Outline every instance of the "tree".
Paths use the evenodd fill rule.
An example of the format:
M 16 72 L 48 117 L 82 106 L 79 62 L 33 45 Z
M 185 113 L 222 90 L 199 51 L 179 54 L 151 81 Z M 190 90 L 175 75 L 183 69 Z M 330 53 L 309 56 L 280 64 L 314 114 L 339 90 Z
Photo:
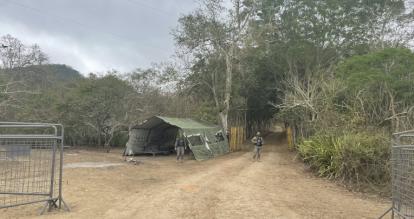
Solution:
M 301 121 L 316 121 L 319 113 L 309 104 L 319 102 L 315 99 L 323 95 L 320 80 L 335 81 L 334 73 L 339 62 L 345 58 L 360 54 L 366 54 L 387 45 L 405 44 L 408 35 L 393 35 L 396 37 L 389 37 L 391 32 L 385 23 L 394 23 L 393 27 L 410 21 L 409 10 L 406 6 L 407 1 L 376 0 L 372 1 L 363 1 L 353 0 L 349 1 L 327 0 L 310 1 L 306 0 L 290 1 L 274 1 L 262 0 L 257 5 L 256 15 L 257 19 L 251 22 L 250 31 L 252 35 L 250 44 L 257 50 L 263 51 L 266 55 L 265 59 L 272 63 L 269 77 L 278 78 L 282 83 L 276 82 L 274 87 L 284 93 L 285 98 L 281 98 L 283 103 L 276 103 L 277 109 L 290 109 L 291 115 L 299 116 Z M 293 113 L 292 109 L 297 108 L 298 104 L 303 106 L 298 112 Z M 405 40 L 393 42 L 401 37 Z M 304 105 L 307 109 L 302 112 Z M 382 28 L 387 27 L 387 32 Z
M 98 145 L 103 146 L 109 150 L 110 143 L 114 135 L 114 133 L 122 129 L 127 130 L 129 122 L 130 96 L 134 94 L 134 90 L 124 81 L 112 74 L 101 77 L 86 79 L 79 82 L 79 84 L 72 92 L 70 98 L 61 108 L 71 109 L 67 111 L 75 115 L 69 117 L 77 120 L 73 124 L 80 126 L 88 127 L 95 131 Z M 102 137 L 104 141 L 102 144 Z
M 233 91 L 233 77 L 237 63 L 239 59 L 238 53 L 246 35 L 245 31 L 251 18 L 252 11 L 238 0 L 233 1 L 233 10 L 227 11 L 220 0 L 208 0 L 203 1 L 204 7 L 197 10 L 191 14 L 184 16 L 179 19 L 179 27 L 174 34 L 176 40 L 179 45 L 190 53 L 192 58 L 192 69 L 195 74 L 191 76 L 196 83 L 189 85 L 190 87 L 205 86 L 210 94 L 214 102 L 223 128 L 227 130 L 228 122 L 228 115 L 230 110 Z M 222 66 L 209 65 L 211 63 L 222 63 Z M 202 83 L 196 82 L 198 78 Z M 196 74 L 201 77 L 195 77 Z M 200 69 L 205 67 L 206 69 Z
M 410 129 L 414 127 L 414 54 L 409 49 L 393 48 L 389 48 L 378 52 L 361 56 L 355 56 L 344 61 L 339 67 L 338 72 L 338 76 L 344 79 L 347 87 L 348 97 L 346 101 L 348 105 L 357 105 L 357 109 L 366 117 L 369 124 L 380 125 L 390 120 L 392 124 L 392 131 L 396 132 Z
M 180 100 L 178 100 L 178 96 L 176 92 L 178 73 L 174 67 L 167 63 L 162 63 L 156 64 L 152 67 L 147 69 L 137 69 L 125 75 L 124 80 L 136 91 L 136 95 L 132 97 L 131 101 L 134 105 L 134 112 L 129 113 L 131 116 L 130 125 L 134 125 L 139 121 L 146 119 L 151 116 L 158 115 L 168 115 L 175 116 L 183 111 L 178 109 Z
M 10 35 L 5 35 L 0 38 L 0 44 L 7 46 L 0 50 L 0 59 L 2 63 L 2 67 L 8 69 L 19 67 L 23 67 L 31 65 L 39 65 L 47 63 L 48 59 L 47 55 L 41 51 L 40 47 L 36 44 L 29 46 L 24 45 L 19 39 L 15 38 Z
M 8 120 L 15 117 L 15 110 L 24 108 L 24 102 L 27 96 L 32 93 L 29 90 L 22 81 L 15 81 L 10 79 L 4 72 L 0 70 L 0 117 L 4 120 Z

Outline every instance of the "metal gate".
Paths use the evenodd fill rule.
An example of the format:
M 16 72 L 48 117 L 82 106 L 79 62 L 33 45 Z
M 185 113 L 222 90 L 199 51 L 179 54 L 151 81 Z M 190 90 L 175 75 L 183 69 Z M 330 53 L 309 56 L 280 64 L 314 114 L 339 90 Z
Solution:
M 391 162 L 392 174 L 392 208 L 381 217 L 385 216 L 389 212 L 391 212 L 392 218 L 409 219 L 414 219 L 414 129 L 413 131 L 409 131 L 397 133 L 393 135 L 392 152 Z
M 32 123 L 8 123 L 0 122 L 0 209 L 17 206 L 44 202 L 45 204 L 40 214 L 55 207 L 59 208 L 63 207 L 66 210 L 70 210 L 62 198 L 62 178 L 63 156 L 63 142 L 64 130 L 62 125 L 58 124 Z

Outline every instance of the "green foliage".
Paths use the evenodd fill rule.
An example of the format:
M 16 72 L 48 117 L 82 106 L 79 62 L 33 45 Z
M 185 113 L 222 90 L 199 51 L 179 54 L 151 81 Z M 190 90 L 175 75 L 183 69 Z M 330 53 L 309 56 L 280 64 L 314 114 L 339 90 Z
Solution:
M 349 185 L 357 186 L 354 188 L 363 189 L 365 185 L 371 185 L 377 188 L 383 189 L 390 181 L 390 171 L 389 167 L 390 149 L 390 143 L 387 137 L 382 132 L 347 132 L 340 134 L 332 133 L 317 134 L 304 141 L 298 145 L 298 150 L 304 161 L 317 171 L 319 175 L 333 179 L 339 180 Z
M 114 75 L 109 74 L 103 77 L 87 79 L 79 81 L 76 87 L 72 89 L 67 99 L 60 108 L 65 110 L 66 113 L 70 119 L 75 119 L 75 121 L 68 121 L 76 126 L 72 128 L 87 127 L 91 128 L 94 130 L 98 145 L 102 145 L 101 142 L 102 136 L 105 141 L 105 145 L 109 145 L 116 131 L 128 129 L 128 123 L 127 118 L 129 107 L 129 98 L 134 92 L 133 88 L 129 86 L 126 82 Z
M 55 122 L 59 120 L 59 114 L 57 110 L 58 105 L 65 101 L 66 93 L 73 87 L 77 80 L 82 78 L 78 71 L 64 65 L 34 65 L 32 66 L 0 70 L 0 82 L 1 88 L 7 89 L 9 93 L 5 95 L 6 92 L 0 92 L 4 97 L 3 108 L 0 114 L 0 118 L 9 121 L 32 121 Z
M 208 122 L 213 123 L 217 123 L 217 114 L 218 114 L 217 110 L 212 103 L 204 102 L 205 103 L 201 103 L 197 108 L 194 114 L 194 117 L 199 120 Z
M 410 129 L 414 127 L 411 109 L 414 104 L 414 53 L 408 49 L 400 48 L 388 48 L 377 52 L 360 56 L 355 56 L 346 60 L 338 66 L 337 76 L 344 80 L 347 93 L 343 97 L 343 102 L 359 111 L 367 118 L 367 122 L 372 125 L 387 125 L 386 121 L 391 121 L 392 126 L 389 127 L 394 131 L 400 131 L 406 129 Z
M 361 56 L 355 56 L 344 61 L 338 68 L 338 75 L 346 80 L 349 89 L 357 92 L 363 89 L 374 92 L 384 86 L 388 85 L 391 92 L 394 93 L 399 100 L 410 103 L 414 102 L 414 53 L 408 49 L 398 48 L 388 48 L 381 51 Z
M 121 148 L 125 146 L 128 140 L 129 136 L 129 134 L 127 130 L 123 131 L 120 131 L 115 133 L 110 143 L 112 145 L 115 147 L 119 147 Z
M 388 48 L 363 55 L 354 56 L 342 61 L 335 70 L 332 76 L 323 78 L 312 76 L 308 84 L 303 85 L 295 81 L 289 83 L 283 107 L 278 116 L 290 122 L 296 127 L 297 137 L 300 141 L 297 148 L 304 161 L 310 165 L 319 175 L 345 183 L 355 189 L 362 190 L 366 189 L 387 194 L 390 181 L 390 150 L 389 145 L 391 132 L 413 128 L 413 116 L 411 111 L 413 104 L 413 89 L 414 55 L 410 50 L 402 48 Z

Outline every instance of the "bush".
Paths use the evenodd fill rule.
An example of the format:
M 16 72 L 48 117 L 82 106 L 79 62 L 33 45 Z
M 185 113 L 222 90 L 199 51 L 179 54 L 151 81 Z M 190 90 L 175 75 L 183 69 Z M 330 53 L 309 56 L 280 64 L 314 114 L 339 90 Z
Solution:
M 128 140 L 128 131 L 118 131 L 120 132 L 115 132 L 111 142 L 110 143 L 111 146 L 114 147 L 125 147 L 126 144 Z
M 360 133 L 328 134 L 321 134 L 315 135 L 304 141 L 298 145 L 298 150 L 304 161 L 310 165 L 312 169 L 316 170 L 319 175 L 340 181 L 345 184 L 349 185 L 358 190 L 368 188 L 382 191 L 387 188 L 390 182 L 390 170 L 389 163 L 390 153 L 389 140 L 383 133 L 376 133 L 358 132 Z

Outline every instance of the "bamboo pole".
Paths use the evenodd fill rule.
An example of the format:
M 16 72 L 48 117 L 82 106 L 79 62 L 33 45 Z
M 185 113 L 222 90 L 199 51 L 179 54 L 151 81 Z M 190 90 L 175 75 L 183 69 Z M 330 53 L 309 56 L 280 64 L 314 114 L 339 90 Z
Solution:
M 235 149 L 235 147 L 236 143 L 235 145 L 236 137 L 236 127 L 231 127 L 231 148 L 234 153 Z
M 286 131 L 288 144 L 289 149 L 293 149 L 294 148 L 293 143 L 293 135 L 292 128 L 289 126 Z
M 239 126 L 239 132 L 238 141 L 239 139 L 238 145 L 238 149 L 241 150 L 242 140 L 242 133 L 243 129 L 242 131 L 242 126 Z

